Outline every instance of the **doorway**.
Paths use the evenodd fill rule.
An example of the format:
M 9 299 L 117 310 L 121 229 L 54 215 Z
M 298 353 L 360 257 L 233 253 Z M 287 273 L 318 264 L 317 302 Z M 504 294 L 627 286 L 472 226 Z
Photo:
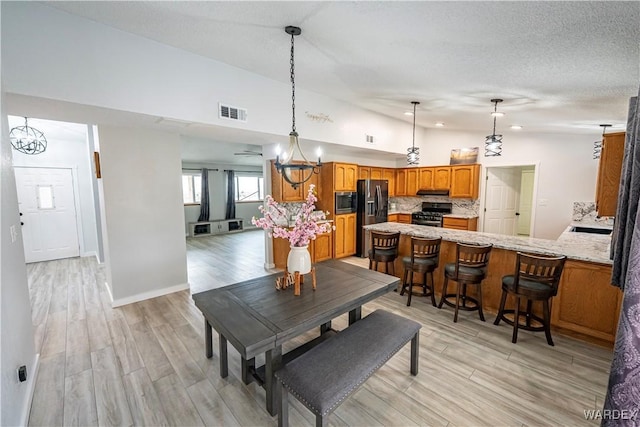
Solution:
M 507 235 L 531 236 L 533 231 L 535 169 L 535 165 L 520 165 L 522 166 L 492 167 L 486 169 L 486 179 L 483 215 L 483 232 Z
M 21 217 L 22 231 L 26 263 L 45 261 L 79 256 L 79 246 L 77 213 L 74 192 L 74 182 L 72 170 L 68 168 L 15 167 L 15 171 L 19 210 Z

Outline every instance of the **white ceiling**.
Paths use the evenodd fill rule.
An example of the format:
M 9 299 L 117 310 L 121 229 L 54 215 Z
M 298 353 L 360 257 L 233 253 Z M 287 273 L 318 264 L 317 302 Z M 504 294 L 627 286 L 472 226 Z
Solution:
M 513 124 L 523 125 L 523 132 L 544 132 L 600 134 L 600 122 L 625 126 L 628 98 L 637 94 L 640 80 L 640 2 L 481 2 L 389 1 L 333 2 L 325 1 L 291 2 L 198 1 L 182 2 L 147 1 L 119 2 L 86 1 L 82 2 L 47 2 L 49 6 L 251 71 L 287 83 L 290 37 L 283 31 L 286 25 L 301 26 L 303 35 L 296 37 L 296 86 L 347 101 L 361 107 L 407 121 L 413 120 L 402 113 L 411 109 L 411 100 L 420 101 L 416 120 L 418 125 L 430 128 L 443 121 L 447 129 L 492 131 L 491 98 L 504 98 L 499 110 L 507 114 L 498 121 L 498 131 Z

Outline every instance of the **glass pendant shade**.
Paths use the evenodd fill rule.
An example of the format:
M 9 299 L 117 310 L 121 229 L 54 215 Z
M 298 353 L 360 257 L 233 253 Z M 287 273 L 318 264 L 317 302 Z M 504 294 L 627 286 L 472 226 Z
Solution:
M 502 148 L 502 141 L 503 135 L 499 134 L 496 134 L 496 118 L 501 114 L 497 112 L 497 103 L 504 101 L 501 99 L 492 99 L 491 102 L 495 104 L 494 107 L 494 112 L 492 112 L 493 120 L 493 130 L 492 134 L 486 137 L 485 142 L 485 157 L 492 157 L 501 156 Z
M 417 101 L 412 101 L 413 107 L 413 132 L 412 147 L 407 149 L 407 165 L 415 165 L 419 164 L 419 148 L 415 146 L 415 132 L 416 110 L 417 105 L 421 103 Z

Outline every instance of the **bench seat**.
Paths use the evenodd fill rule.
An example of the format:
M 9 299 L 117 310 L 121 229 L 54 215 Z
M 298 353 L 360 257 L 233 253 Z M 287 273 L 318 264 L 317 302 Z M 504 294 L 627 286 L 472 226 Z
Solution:
M 288 426 L 288 394 L 290 393 L 316 415 L 316 425 L 326 425 L 327 416 L 332 412 L 351 394 L 408 342 L 411 341 L 411 375 L 418 375 L 418 362 L 419 332 L 421 325 L 417 322 L 383 310 L 377 310 L 295 359 L 276 372 L 279 401 L 280 405 L 278 422 L 280 426 Z

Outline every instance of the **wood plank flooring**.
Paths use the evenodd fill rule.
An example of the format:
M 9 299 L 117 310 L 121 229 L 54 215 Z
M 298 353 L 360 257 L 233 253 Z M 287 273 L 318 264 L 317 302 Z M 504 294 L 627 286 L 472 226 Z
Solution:
M 31 426 L 75 425 L 86 426 L 102 425 L 255 426 L 276 425 L 278 421 L 264 410 L 265 393 L 255 382 L 245 386 L 241 381 L 239 355 L 229 346 L 229 378 L 221 379 L 218 373 L 217 337 L 214 333 L 214 357 L 205 358 L 202 315 L 193 304 L 188 290 L 114 309 L 110 308 L 104 288 L 104 269 L 91 258 L 74 258 L 27 265 L 37 352 L 41 352 L 41 364 L 29 420 Z M 544 335 L 521 331 L 517 345 L 510 342 L 511 328 L 506 325 L 493 326 L 491 314 L 482 323 L 475 313 L 461 313 L 458 324 L 453 323 L 453 310 L 432 308 L 429 298 L 413 297 L 411 308 L 406 306 L 406 298 L 392 292 L 363 307 L 363 315 L 381 307 L 421 322 L 420 353 L 420 373 L 416 378 L 408 375 L 409 345 L 398 353 L 328 418 L 332 425 L 398 425 L 478 426 L 597 425 L 584 419 L 584 410 L 599 409 L 604 399 L 612 355 L 610 350 L 554 333 L 555 348 L 547 346 Z M 189 281 L 197 292 L 265 274 L 262 230 L 236 234 L 188 239 Z M 289 406 L 291 425 L 314 425 L 314 416 L 294 398 Z M 289 344 L 289 348 L 318 335 L 315 330 Z M 338 330 L 347 326 L 346 315 L 332 322 Z M 365 259 L 349 258 L 344 261 L 367 267 Z

